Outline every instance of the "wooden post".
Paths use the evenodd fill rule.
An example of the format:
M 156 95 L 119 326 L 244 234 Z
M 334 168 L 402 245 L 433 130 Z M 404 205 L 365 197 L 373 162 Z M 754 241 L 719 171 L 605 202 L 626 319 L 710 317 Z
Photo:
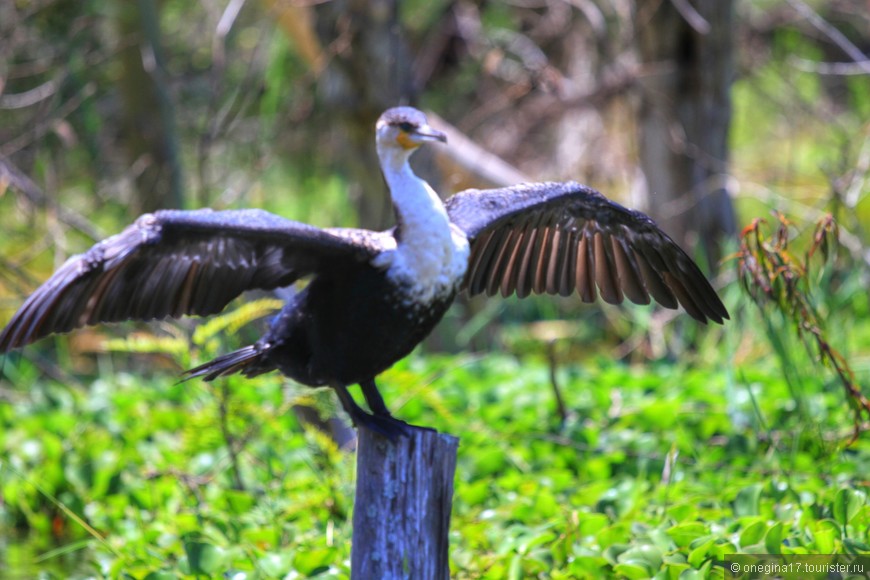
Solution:
M 353 520 L 353 543 L 351 557 L 351 580 L 394 579 L 449 580 L 448 549 L 448 535 L 459 438 L 419 428 L 412 428 L 411 434 L 391 441 L 366 429 L 359 429 L 357 455 L 357 478 Z

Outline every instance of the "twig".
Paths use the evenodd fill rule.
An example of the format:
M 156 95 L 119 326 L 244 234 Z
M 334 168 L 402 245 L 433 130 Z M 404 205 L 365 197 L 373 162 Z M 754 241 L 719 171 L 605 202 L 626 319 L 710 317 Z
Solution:
M 54 128 L 58 119 L 63 119 L 69 115 L 80 106 L 89 98 L 95 94 L 97 90 L 95 83 L 89 83 L 83 87 L 83 89 L 57 108 L 52 116 L 33 126 L 29 131 L 23 132 L 20 136 L 5 143 L 0 148 L 0 156 L 8 156 L 28 146 L 38 138 L 46 134 Z
M 238 443 L 229 426 L 229 400 L 230 396 L 228 384 L 228 381 L 222 381 L 218 410 L 219 414 L 220 429 L 229 453 L 230 459 L 230 465 L 234 483 L 234 489 L 239 490 L 245 490 L 245 486 L 241 474 L 237 447 Z
M 801 71 L 820 75 L 843 76 L 847 76 L 866 75 L 870 66 L 870 60 L 858 62 L 818 62 L 796 57 L 791 55 L 787 60 L 789 64 Z
M 675 9 L 683 18 L 690 27 L 698 33 L 704 35 L 709 34 L 711 27 L 710 23 L 690 4 L 688 0 L 671 0 L 671 3 Z
M 98 240 L 104 237 L 94 225 L 82 215 L 59 204 L 53 199 L 49 197 L 28 177 L 10 162 L 7 158 L 0 154 L 0 194 L 10 186 L 21 192 L 30 203 L 39 208 L 47 207 L 55 211 L 59 219 L 64 223 L 84 233 L 93 240 Z
M 557 378 L 558 362 L 556 354 L 556 340 L 551 340 L 547 342 L 546 349 L 549 368 L 549 373 L 550 381 L 556 402 L 557 412 L 560 418 L 560 425 L 565 426 L 569 418 L 569 412 L 563 398 Z
M 764 307 L 769 305 L 780 311 L 785 318 L 793 323 L 798 338 L 802 340 L 808 351 L 812 352 L 813 344 L 818 351 L 821 362 L 832 367 L 843 387 L 855 415 L 852 436 L 848 443 L 852 444 L 866 427 L 864 416 L 870 419 L 870 400 L 863 393 L 845 357 L 831 346 L 822 327 L 822 323 L 808 296 L 808 284 L 811 260 L 818 253 L 825 261 L 837 245 L 837 224 L 830 215 L 824 217 L 817 223 L 810 248 L 802 259 L 792 254 L 789 248 L 789 228 L 792 224 L 781 214 L 775 214 L 780 224 L 769 239 L 763 230 L 764 220 L 757 219 L 744 229 L 741 235 L 740 248 L 737 255 L 739 276 L 743 287 L 754 303 L 764 312 Z
M 788 0 L 789 4 L 818 30 L 826 36 L 847 54 L 865 73 L 870 74 L 870 59 L 855 45 L 850 41 L 835 27 L 829 23 L 816 12 L 811 7 L 801 0 Z

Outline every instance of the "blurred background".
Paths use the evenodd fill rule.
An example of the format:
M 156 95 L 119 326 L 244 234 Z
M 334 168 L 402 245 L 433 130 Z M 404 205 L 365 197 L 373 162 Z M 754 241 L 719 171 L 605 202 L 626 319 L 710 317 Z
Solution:
M 24 297 L 68 256 L 117 231 L 142 212 L 169 207 L 259 207 L 317 225 L 389 226 L 392 213 L 375 158 L 372 124 L 385 108 L 406 103 L 427 109 L 451 135 L 450 144 L 418 154 L 415 164 L 445 197 L 459 189 L 509 184 L 524 180 L 579 180 L 628 205 L 648 212 L 711 273 L 717 273 L 741 226 L 773 209 L 809 223 L 826 211 L 837 218 L 853 260 L 866 265 L 866 224 L 870 218 L 866 181 L 869 159 L 870 65 L 860 58 L 870 42 L 866 3 L 852 0 L 809 4 L 799 0 L 735 2 L 540 0 L 508 2 L 434 1 L 380 1 L 80 2 L 61 0 L 0 4 L 0 168 L 3 250 L 0 256 L 0 311 L 6 320 Z

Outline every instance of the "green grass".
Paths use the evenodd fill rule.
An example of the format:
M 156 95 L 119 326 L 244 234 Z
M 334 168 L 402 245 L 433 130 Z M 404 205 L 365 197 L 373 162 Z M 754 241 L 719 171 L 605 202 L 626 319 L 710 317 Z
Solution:
M 730 348 L 709 349 L 690 364 L 661 362 L 637 367 L 600 357 L 561 365 L 556 376 L 573 416 L 562 426 L 557 418 L 547 365 L 536 355 L 414 356 L 387 372 L 381 381 L 383 393 L 399 417 L 458 435 L 461 439 L 451 534 L 451 568 L 456 578 L 722 577 L 718 563 L 726 553 L 769 552 L 795 553 L 870 552 L 870 503 L 868 499 L 870 444 L 865 438 L 845 449 L 851 415 L 839 391 L 818 389 L 811 398 L 815 422 L 796 416 L 793 399 L 775 360 L 769 358 L 732 369 Z M 270 375 L 254 381 L 233 378 L 223 384 L 177 383 L 174 373 L 159 369 L 163 355 L 138 355 L 143 370 L 112 372 L 113 357 L 99 354 L 95 365 L 104 372 L 95 381 L 64 385 L 42 379 L 32 362 L 10 357 L 4 368 L 17 387 L 3 387 L 0 409 L 0 525 L 7 530 L 0 545 L 0 565 L 19 578 L 42 577 L 216 578 L 231 570 L 233 578 L 348 577 L 349 567 L 354 455 L 337 450 L 328 439 L 302 430 L 289 407 L 315 393 Z M 236 447 L 242 488 L 235 486 L 229 443 Z M 229 410 L 224 437 L 219 409 L 223 400 Z M 218 347 L 199 335 L 207 354 Z

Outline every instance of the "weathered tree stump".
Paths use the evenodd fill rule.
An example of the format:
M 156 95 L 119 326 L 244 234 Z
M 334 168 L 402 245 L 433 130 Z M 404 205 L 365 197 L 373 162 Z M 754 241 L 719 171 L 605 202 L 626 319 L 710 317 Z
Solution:
M 448 538 L 458 443 L 457 437 L 413 427 L 410 434 L 391 441 L 366 429 L 359 429 L 357 456 L 357 478 L 353 520 L 353 543 L 351 557 L 351 579 L 358 580 L 413 578 L 423 580 L 449 579 Z

